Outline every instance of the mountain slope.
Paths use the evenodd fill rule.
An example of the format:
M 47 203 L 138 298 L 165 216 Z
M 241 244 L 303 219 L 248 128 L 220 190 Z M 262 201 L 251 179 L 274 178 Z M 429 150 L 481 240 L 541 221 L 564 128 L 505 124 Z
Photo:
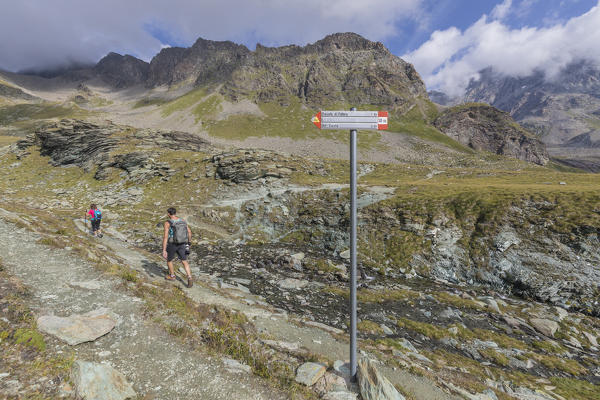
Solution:
M 432 124 L 439 111 L 429 99 L 423 82 L 413 66 L 394 55 L 379 42 L 373 42 L 353 33 L 336 33 L 303 47 L 294 45 L 271 48 L 258 45 L 254 51 L 232 42 L 199 39 L 189 48 L 165 48 L 148 63 L 131 56 L 110 53 L 93 67 L 68 71 L 52 79 L 6 75 L 49 102 L 42 102 L 35 110 L 28 105 L 23 105 L 0 112 L 0 125 L 15 126 L 23 132 L 22 119 L 38 120 L 40 115 L 81 118 L 87 112 L 91 118 L 102 118 L 143 128 L 173 128 L 241 146 L 262 147 L 294 153 L 310 148 L 319 155 L 330 157 L 346 157 L 347 131 L 319 131 L 308 121 L 318 109 L 347 109 L 354 106 L 364 110 L 386 110 L 390 112 L 390 132 L 383 136 L 376 133 L 361 133 L 360 147 L 371 151 L 364 158 L 378 161 L 427 159 L 428 163 L 437 164 L 441 158 L 456 159 L 471 152 L 469 148 L 441 132 Z M 410 150 L 415 146 L 431 154 L 424 156 Z M 481 146 L 476 149 L 497 153 L 497 148 Z M 520 149 L 506 154 L 519 158 L 524 154 Z M 495 135 L 495 131 L 487 131 L 484 124 L 480 135 Z M 502 118 L 499 123 L 509 126 L 513 122 Z M 43 110 L 60 107 L 60 113 Z M 494 130 L 504 130 L 496 123 Z
M 539 134 L 545 143 L 554 147 L 595 147 L 600 141 L 600 67 L 588 62 L 580 61 L 569 65 L 555 77 L 547 77 L 541 71 L 525 77 L 510 77 L 497 73 L 490 68 L 481 71 L 479 80 L 471 81 L 464 97 L 464 101 L 485 102 L 511 114 L 515 119 L 531 130 Z M 583 134 L 586 138 L 574 139 Z

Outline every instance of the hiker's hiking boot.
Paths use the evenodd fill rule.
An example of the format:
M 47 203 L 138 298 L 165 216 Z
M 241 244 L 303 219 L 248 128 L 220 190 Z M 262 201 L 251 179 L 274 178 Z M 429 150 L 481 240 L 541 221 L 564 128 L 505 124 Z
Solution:
M 191 288 L 193 285 L 193 280 L 191 276 L 188 276 L 186 287 L 189 288 Z

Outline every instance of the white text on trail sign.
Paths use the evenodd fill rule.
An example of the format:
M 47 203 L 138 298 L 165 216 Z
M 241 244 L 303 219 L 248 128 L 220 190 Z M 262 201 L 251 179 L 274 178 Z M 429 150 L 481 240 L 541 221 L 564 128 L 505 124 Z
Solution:
M 388 111 L 321 111 L 312 117 L 312 122 L 320 129 L 347 129 L 354 130 L 358 129 L 379 130 L 387 130 L 388 126 Z

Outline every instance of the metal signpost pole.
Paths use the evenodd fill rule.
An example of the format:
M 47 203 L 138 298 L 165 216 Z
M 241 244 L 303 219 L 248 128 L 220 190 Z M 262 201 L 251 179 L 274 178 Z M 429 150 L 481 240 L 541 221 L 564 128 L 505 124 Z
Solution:
M 310 121 L 319 129 L 329 129 L 333 130 L 350 129 L 350 254 L 351 267 L 350 272 L 350 371 L 352 380 L 356 380 L 357 366 L 357 295 L 356 291 L 357 279 L 357 166 L 357 129 L 376 130 L 388 130 L 388 111 L 357 111 L 354 107 L 349 111 L 319 111 Z
M 356 263 L 357 259 L 356 244 L 357 223 L 356 192 L 357 184 L 356 169 L 357 130 L 350 130 L 350 226 L 350 258 L 351 262 L 350 279 L 350 309 L 351 313 L 350 318 L 350 357 L 351 379 L 356 381 L 357 365 L 357 298 L 356 293 L 357 271 L 357 267 Z M 357 111 L 354 107 L 350 111 Z

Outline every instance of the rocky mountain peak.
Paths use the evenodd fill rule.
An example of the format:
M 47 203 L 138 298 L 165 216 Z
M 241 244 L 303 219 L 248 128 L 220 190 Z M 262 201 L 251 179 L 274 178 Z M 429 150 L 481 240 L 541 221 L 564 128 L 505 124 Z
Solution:
M 93 69 L 106 82 L 118 88 L 123 88 L 138 84 L 144 84 L 148 77 L 149 64 L 146 62 L 130 55 L 121 55 L 114 52 L 110 52 L 98 62 Z
M 381 42 L 374 42 L 367 39 L 358 34 L 350 32 L 344 33 L 335 33 L 327 36 L 311 45 L 307 45 L 307 50 L 315 50 L 322 53 L 325 52 L 338 50 L 355 51 L 366 51 L 370 50 L 377 51 L 382 51 L 389 52 Z
M 231 41 L 216 41 L 199 38 L 195 42 L 190 49 L 197 51 L 229 51 L 234 52 L 238 51 L 245 52 L 249 52 L 248 48 L 245 45 L 237 44 Z
M 151 60 L 147 86 L 152 87 L 187 82 L 196 86 L 222 84 L 221 93 L 234 101 L 244 98 L 259 102 L 276 101 L 286 105 L 292 96 L 314 105 L 342 102 L 350 102 L 354 104 L 379 104 L 393 106 L 412 102 L 415 97 L 427 97 L 423 82 L 412 65 L 391 54 L 381 43 L 370 41 L 355 33 L 336 33 L 303 47 L 294 45 L 278 47 L 257 46 L 255 51 L 250 51 L 246 46 L 227 41 L 213 41 L 200 38 L 189 49 L 178 48 L 164 49 Z

